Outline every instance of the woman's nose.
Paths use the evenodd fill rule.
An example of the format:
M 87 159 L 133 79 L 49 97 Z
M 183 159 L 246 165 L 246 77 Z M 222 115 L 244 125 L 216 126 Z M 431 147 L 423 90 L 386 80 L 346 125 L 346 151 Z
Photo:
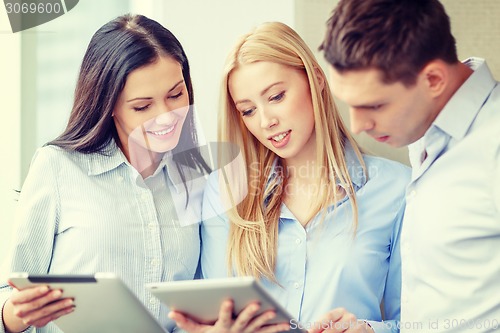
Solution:
M 162 112 L 158 115 L 156 116 L 155 121 L 158 124 L 168 124 L 175 120 L 175 114 L 172 112 L 164 112 L 166 111 Z
M 278 120 L 277 119 L 273 114 L 263 109 L 260 116 L 260 122 L 261 128 L 266 129 L 270 128 L 278 124 Z

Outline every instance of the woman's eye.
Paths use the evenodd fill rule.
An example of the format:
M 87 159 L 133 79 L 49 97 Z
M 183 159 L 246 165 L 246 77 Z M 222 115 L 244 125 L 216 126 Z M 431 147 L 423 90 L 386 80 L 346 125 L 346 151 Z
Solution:
M 179 93 L 168 97 L 168 98 L 173 99 L 177 99 L 183 95 L 183 92 L 182 91 L 180 92 Z
M 242 116 L 249 116 L 253 113 L 255 109 L 253 108 L 249 109 L 246 110 L 242 111 L 241 110 Z
M 280 93 L 272 96 L 268 99 L 271 101 L 277 102 L 282 100 L 283 99 L 285 95 L 285 91 L 283 91 Z
M 134 110 L 138 112 L 144 111 L 150 106 L 149 104 L 144 106 L 138 107 L 133 107 Z

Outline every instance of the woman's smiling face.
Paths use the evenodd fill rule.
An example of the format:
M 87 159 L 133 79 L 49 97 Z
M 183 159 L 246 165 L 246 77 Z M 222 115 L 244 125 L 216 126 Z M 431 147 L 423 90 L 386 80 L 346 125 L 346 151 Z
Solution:
M 113 116 L 119 139 L 120 146 L 126 156 L 130 161 L 130 150 L 137 146 L 155 153 L 164 153 L 175 148 L 178 144 L 183 125 L 189 109 L 189 98 L 182 72 L 181 63 L 170 57 L 159 57 L 155 62 L 136 69 L 128 75 L 125 86 L 118 99 L 114 109 Z
M 237 110 L 240 114 L 246 127 L 262 144 L 282 158 L 287 159 L 301 159 L 311 157 L 311 151 L 315 149 L 315 128 L 313 107 L 311 97 L 309 82 L 305 71 L 275 63 L 262 61 L 243 65 L 234 70 L 229 77 L 229 91 Z

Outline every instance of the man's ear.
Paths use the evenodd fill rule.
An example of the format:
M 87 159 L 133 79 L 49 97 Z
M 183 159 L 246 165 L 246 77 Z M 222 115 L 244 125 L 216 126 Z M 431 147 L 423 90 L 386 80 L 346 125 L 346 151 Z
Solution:
M 449 69 L 447 64 L 441 60 L 433 60 L 426 65 L 420 72 L 421 77 L 424 81 L 432 97 L 437 97 L 443 94 L 449 84 Z
M 319 85 L 319 88 L 318 86 L 320 93 L 325 87 L 325 76 L 324 76 L 322 71 L 317 68 L 314 68 L 316 77 L 318 81 Z

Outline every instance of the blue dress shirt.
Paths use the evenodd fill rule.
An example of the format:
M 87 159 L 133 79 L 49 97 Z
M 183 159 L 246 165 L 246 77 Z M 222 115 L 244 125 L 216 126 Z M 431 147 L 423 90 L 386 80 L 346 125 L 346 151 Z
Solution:
M 39 149 L 34 157 L 19 198 L 12 252 L 9 259 L 8 271 L 24 271 L 34 274 L 92 274 L 98 272 L 115 272 L 168 331 L 174 329 L 174 323 L 167 317 L 168 311 L 145 287 L 145 283 L 163 281 L 193 279 L 198 265 L 200 247 L 199 224 L 201 217 L 201 202 L 205 179 L 187 166 L 183 170 L 188 180 L 189 203 L 186 208 L 186 191 L 170 154 L 166 154 L 154 174 L 145 179 L 130 165 L 121 151 L 113 141 L 104 153 L 83 154 L 64 150 L 54 146 L 47 146 Z M 0 307 L 11 293 L 10 287 L 5 284 L 6 278 L 2 278 L 0 286 Z M 52 323 L 36 331 L 42 333 L 58 333 L 62 332 Z M 5 329 L 0 321 L 0 332 L 4 333 Z
M 358 199 L 359 211 L 359 222 L 356 235 L 353 239 L 353 220 L 350 200 L 345 199 L 335 208 L 331 205 L 323 223 L 319 212 L 304 228 L 286 206 L 282 206 L 279 222 L 278 254 L 275 273 L 279 286 L 267 280 L 262 281 L 268 291 L 307 329 L 324 314 L 337 307 L 344 307 L 361 319 L 367 320 L 377 332 L 398 332 L 398 325 L 400 309 L 400 268 L 399 237 L 405 202 L 404 196 L 410 173 L 410 169 L 396 162 L 364 155 L 368 176 L 367 180 L 352 149 L 348 146 L 346 153 L 348 167 Z M 226 250 L 229 225 L 220 200 L 217 173 L 212 173 L 208 180 L 203 199 L 202 222 L 202 247 L 201 264 L 204 278 L 227 277 Z M 382 300 L 385 305 L 381 311 Z

